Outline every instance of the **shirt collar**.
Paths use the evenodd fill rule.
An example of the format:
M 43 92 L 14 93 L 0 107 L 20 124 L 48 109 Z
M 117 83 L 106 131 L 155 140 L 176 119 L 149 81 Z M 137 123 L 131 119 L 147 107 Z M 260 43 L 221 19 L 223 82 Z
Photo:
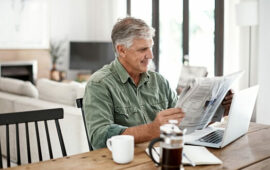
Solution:
M 114 62 L 114 64 L 116 72 L 120 78 L 122 83 L 126 83 L 129 77 L 130 77 L 128 73 L 119 61 L 118 58 L 119 57 L 117 57 Z
M 130 77 L 131 80 L 130 76 L 126 70 L 123 66 L 119 61 L 117 57 L 114 62 L 115 69 L 117 74 L 118 74 L 120 78 L 122 83 L 126 83 Z M 148 71 L 144 73 L 142 73 L 141 77 L 140 82 L 139 84 L 147 82 L 149 79 L 149 75 Z
M 148 71 L 144 73 L 141 75 L 141 78 L 138 86 L 139 86 L 149 81 L 149 76 L 150 78 Z

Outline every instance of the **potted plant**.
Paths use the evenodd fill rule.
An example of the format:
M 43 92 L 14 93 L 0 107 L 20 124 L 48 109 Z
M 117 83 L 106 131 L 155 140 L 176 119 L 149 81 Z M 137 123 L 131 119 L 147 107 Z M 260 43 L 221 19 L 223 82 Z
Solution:
M 61 74 L 59 70 L 57 70 L 57 64 L 61 64 L 61 59 L 65 54 L 66 51 L 65 42 L 66 41 L 62 40 L 60 41 L 51 41 L 50 44 L 50 53 L 52 61 L 52 66 L 50 74 L 50 79 L 53 80 L 57 81 L 61 81 Z

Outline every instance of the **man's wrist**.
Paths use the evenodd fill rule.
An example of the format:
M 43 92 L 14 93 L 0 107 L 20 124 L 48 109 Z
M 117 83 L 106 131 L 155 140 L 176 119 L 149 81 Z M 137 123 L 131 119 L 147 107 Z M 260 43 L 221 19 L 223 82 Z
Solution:
M 160 134 L 160 128 L 159 124 L 155 123 L 157 122 L 154 122 L 147 124 L 149 132 L 150 135 L 151 133 L 152 138 L 158 137 Z

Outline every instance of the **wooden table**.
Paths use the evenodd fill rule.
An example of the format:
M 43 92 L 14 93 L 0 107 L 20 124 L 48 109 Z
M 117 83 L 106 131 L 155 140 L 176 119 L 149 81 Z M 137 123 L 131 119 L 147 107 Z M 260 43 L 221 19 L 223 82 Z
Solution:
M 246 169 L 244 170 L 253 169 L 270 169 L 270 126 L 251 123 L 248 133 L 234 142 L 222 149 L 209 149 L 211 152 L 223 161 L 223 165 L 198 166 L 194 167 L 188 166 L 184 166 L 185 170 L 200 169 Z M 39 170 L 46 169 L 54 170 L 55 169 L 96 169 L 100 170 L 111 169 L 121 169 L 134 170 L 143 169 L 154 170 L 158 168 L 153 163 L 145 152 L 145 148 L 147 147 L 147 144 L 140 144 L 135 146 L 135 154 L 134 159 L 130 164 L 120 165 L 113 162 L 110 151 L 106 148 L 94 151 L 47 161 L 25 165 L 17 167 L 11 168 L 10 169 L 18 170 L 39 169 Z

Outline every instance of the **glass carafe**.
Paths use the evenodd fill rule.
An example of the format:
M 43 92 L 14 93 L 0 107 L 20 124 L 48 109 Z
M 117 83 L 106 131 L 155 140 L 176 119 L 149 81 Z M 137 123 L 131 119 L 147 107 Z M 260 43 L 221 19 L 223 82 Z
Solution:
M 183 149 L 184 141 L 183 139 L 184 135 L 183 131 L 179 129 L 177 120 L 170 120 L 168 124 L 165 124 L 160 127 L 160 137 L 155 139 L 150 142 L 149 146 L 149 150 L 150 156 L 153 161 L 160 166 L 162 170 L 178 170 L 182 167 L 183 169 L 182 162 L 182 153 Z M 159 162 L 154 159 L 152 154 L 152 150 L 153 146 L 158 142 L 160 142 L 160 158 Z

